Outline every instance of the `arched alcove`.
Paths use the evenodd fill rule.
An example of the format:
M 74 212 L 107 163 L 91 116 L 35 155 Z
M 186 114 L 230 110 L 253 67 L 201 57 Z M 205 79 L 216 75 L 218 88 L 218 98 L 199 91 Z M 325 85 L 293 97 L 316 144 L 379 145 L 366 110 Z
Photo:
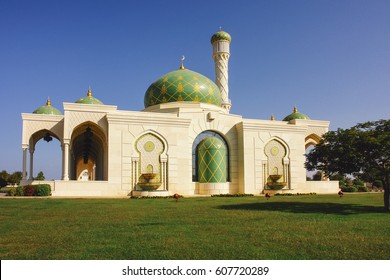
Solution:
M 192 181 L 194 182 L 198 182 L 199 180 L 199 172 L 198 168 L 199 162 L 198 151 L 199 145 L 204 139 L 212 137 L 216 137 L 217 139 L 221 140 L 225 147 L 226 153 L 224 156 L 225 158 L 224 160 L 226 164 L 226 180 L 230 182 L 230 172 L 229 149 L 228 143 L 222 135 L 215 131 L 210 130 L 206 130 L 206 131 L 201 132 L 195 139 L 192 146 Z
M 264 148 L 264 152 L 266 159 L 263 163 L 263 169 L 264 187 L 277 189 L 278 187 L 281 188 L 290 187 L 290 169 L 289 150 L 287 145 L 283 142 L 278 139 L 272 139 L 266 144 Z
M 149 131 L 139 136 L 135 143 L 135 148 L 137 155 L 132 158 L 132 168 L 133 172 L 132 175 L 133 181 L 132 183 L 134 190 L 137 186 L 143 189 L 152 189 L 167 190 L 168 186 L 167 169 L 167 164 L 168 160 L 167 153 L 167 145 L 165 140 L 159 135 L 151 131 Z

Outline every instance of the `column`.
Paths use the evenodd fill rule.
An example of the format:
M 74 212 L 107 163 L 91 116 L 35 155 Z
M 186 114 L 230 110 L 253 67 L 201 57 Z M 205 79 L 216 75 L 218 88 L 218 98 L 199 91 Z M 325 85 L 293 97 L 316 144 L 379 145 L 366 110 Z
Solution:
M 132 160 L 132 186 L 135 191 L 136 186 L 138 182 L 138 169 L 139 163 L 138 165 L 139 158 L 137 157 L 133 157 Z
M 23 148 L 23 158 L 22 175 L 22 180 L 26 180 L 27 178 L 27 171 L 26 167 L 27 163 L 27 148 L 25 148 L 27 147 Z
M 31 149 L 30 147 L 30 163 L 29 178 L 31 180 L 33 180 L 33 163 L 34 149 Z
M 67 181 L 69 180 L 69 143 L 65 143 L 64 141 L 63 146 L 63 173 L 62 180 Z
M 167 190 L 166 177 L 166 163 L 164 160 L 162 163 L 162 178 L 161 178 L 163 186 L 163 190 Z

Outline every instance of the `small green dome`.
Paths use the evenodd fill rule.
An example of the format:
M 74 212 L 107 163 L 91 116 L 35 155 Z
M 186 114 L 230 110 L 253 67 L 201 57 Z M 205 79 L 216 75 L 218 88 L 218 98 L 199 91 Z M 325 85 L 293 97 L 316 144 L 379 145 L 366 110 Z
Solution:
M 83 97 L 74 102 L 76 103 L 85 104 L 92 104 L 103 105 L 103 102 L 102 102 L 98 99 L 92 96 L 92 94 L 91 89 L 88 89 L 88 92 L 86 97 Z
M 211 40 L 212 45 L 215 41 L 223 40 L 227 40 L 225 41 L 231 42 L 231 38 L 230 34 L 224 31 L 221 30 L 212 35 Z
M 206 77 L 196 72 L 186 69 L 182 66 L 179 70 L 173 71 L 163 76 L 151 84 L 147 90 L 144 97 L 144 102 L 145 108 L 153 105 L 171 102 L 189 101 L 213 104 L 221 107 L 221 96 L 219 88 L 217 87 L 215 83 Z
M 310 120 L 310 118 L 306 115 L 302 113 L 298 112 L 297 108 L 295 106 L 294 109 L 293 113 L 292 113 L 284 118 L 283 121 L 289 121 L 295 119 L 303 119 Z
M 62 115 L 62 114 L 59 110 L 52 106 L 51 105 L 50 99 L 48 99 L 46 103 L 46 105 L 40 107 L 34 111 L 33 110 L 33 114 L 39 114 L 56 115 Z

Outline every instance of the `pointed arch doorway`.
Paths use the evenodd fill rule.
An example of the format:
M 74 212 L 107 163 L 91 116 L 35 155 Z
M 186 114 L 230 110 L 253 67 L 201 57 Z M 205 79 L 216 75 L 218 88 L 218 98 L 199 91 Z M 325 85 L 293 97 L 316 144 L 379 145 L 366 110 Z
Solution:
M 107 168 L 107 144 L 106 137 L 102 129 L 94 123 L 87 122 L 80 125 L 73 130 L 70 148 L 71 153 L 70 168 L 70 176 L 71 180 L 90 181 L 98 181 L 107 180 L 108 175 Z

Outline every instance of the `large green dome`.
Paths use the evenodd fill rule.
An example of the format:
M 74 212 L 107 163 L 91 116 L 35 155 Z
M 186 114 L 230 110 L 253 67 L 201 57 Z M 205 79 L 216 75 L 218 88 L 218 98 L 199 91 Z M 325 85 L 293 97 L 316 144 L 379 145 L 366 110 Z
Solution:
M 92 104 L 103 105 L 103 102 L 102 102 L 98 99 L 92 96 L 92 94 L 91 89 L 88 89 L 88 91 L 87 96 L 81 98 L 76 101 L 75 102 L 75 103 L 84 104 Z
M 283 121 L 289 121 L 295 119 L 303 119 L 310 120 L 310 118 L 306 115 L 302 113 L 298 112 L 297 108 L 295 106 L 293 111 L 294 112 L 284 118 Z
M 59 110 L 52 106 L 51 105 L 50 99 L 48 99 L 46 103 L 46 105 L 40 107 L 34 111 L 33 110 L 33 114 L 40 114 L 57 115 L 62 115 L 62 114 Z
M 151 84 L 145 93 L 144 102 L 145 108 L 154 105 L 164 103 L 172 102 L 189 101 L 213 104 L 221 107 L 221 96 L 220 91 L 216 84 L 206 77 L 196 72 L 184 68 L 184 67 L 179 70 L 173 71 L 163 76 Z

